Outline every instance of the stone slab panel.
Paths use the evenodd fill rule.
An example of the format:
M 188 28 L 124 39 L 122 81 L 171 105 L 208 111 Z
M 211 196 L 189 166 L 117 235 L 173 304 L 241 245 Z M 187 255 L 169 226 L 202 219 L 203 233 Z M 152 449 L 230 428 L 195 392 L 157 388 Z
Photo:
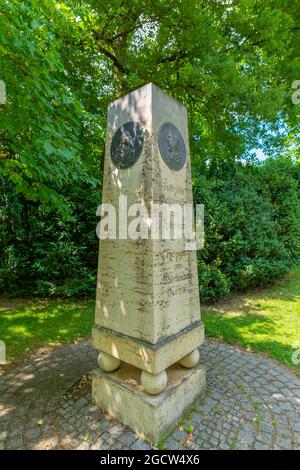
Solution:
M 130 337 L 99 326 L 94 326 L 92 334 L 93 342 L 93 347 L 110 355 L 141 369 L 153 374 L 157 374 L 179 361 L 183 357 L 201 345 L 204 341 L 204 326 L 202 322 L 198 321 L 178 334 L 168 338 L 168 339 L 154 345 Z

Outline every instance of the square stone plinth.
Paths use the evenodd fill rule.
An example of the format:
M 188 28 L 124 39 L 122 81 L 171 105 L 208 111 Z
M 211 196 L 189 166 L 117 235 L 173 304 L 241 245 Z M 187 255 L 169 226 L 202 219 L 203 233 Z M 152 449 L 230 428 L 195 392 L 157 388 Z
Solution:
M 132 429 L 137 435 L 150 442 L 155 443 L 174 426 L 187 409 L 205 392 L 205 371 L 203 366 L 199 364 L 194 369 L 185 369 L 177 363 L 167 369 L 168 381 L 167 387 L 161 394 L 154 396 L 145 393 L 140 382 L 141 371 L 130 365 L 121 362 L 120 368 L 112 373 L 106 373 L 99 369 L 93 370 L 92 389 L 93 402 L 102 409 Z

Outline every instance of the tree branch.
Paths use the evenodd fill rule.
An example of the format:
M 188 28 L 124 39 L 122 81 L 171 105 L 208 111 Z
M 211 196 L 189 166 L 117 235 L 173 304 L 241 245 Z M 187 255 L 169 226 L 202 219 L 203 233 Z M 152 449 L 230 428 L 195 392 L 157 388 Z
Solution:
M 184 52 L 178 53 L 178 52 L 169 56 L 163 57 L 158 61 L 158 64 L 169 62 L 173 62 L 179 59 L 181 59 L 189 57 L 189 53 L 188 52 Z
M 101 52 L 108 58 L 112 61 L 116 68 L 122 72 L 122 73 L 126 74 L 128 73 L 128 69 L 124 66 L 119 61 L 114 54 L 107 50 L 107 49 L 100 45 L 98 45 L 99 51 L 100 52 Z

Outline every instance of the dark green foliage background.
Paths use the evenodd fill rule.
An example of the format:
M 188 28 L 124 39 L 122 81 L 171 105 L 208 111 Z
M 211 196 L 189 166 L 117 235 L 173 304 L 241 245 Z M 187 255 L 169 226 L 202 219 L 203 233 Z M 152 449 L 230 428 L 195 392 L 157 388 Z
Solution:
M 300 242 L 299 179 L 299 167 L 289 159 L 280 157 L 276 159 L 270 159 L 263 163 L 254 165 L 249 164 L 245 165 L 239 164 L 228 166 L 224 165 L 216 171 L 212 170 L 205 172 L 203 168 L 195 168 L 193 181 L 195 202 L 205 204 L 205 247 L 198 254 L 201 299 L 205 301 L 214 301 L 226 297 L 233 291 L 270 285 L 276 279 L 286 274 L 299 257 Z
M 233 291 L 268 285 L 285 274 L 298 259 L 300 250 L 299 167 L 291 159 L 282 157 L 259 164 L 230 164 L 215 168 L 198 165 L 193 166 L 194 201 L 205 205 L 205 246 L 198 254 L 201 301 L 210 302 L 226 297 Z M 38 204 L 26 200 L 16 193 L 12 184 L 1 178 L 1 218 L 0 249 L 2 254 L 0 268 L 0 286 L 2 293 L 14 296 L 95 296 L 95 290 L 98 248 L 98 241 L 95 230 L 97 219 L 95 213 L 100 200 L 100 189 L 86 184 L 65 188 L 63 192 L 73 210 L 73 216 L 66 220 L 57 212 L 45 213 Z
M 105 141 L 107 105 L 116 98 L 152 81 L 164 91 L 185 104 L 188 113 L 195 202 L 205 204 L 205 248 L 198 253 L 200 286 L 202 301 L 213 301 L 228 296 L 232 291 L 266 285 L 287 272 L 299 256 L 299 164 L 300 160 L 299 107 L 292 100 L 295 90 L 292 85 L 300 76 L 300 3 L 290 0 L 183 1 L 171 0 L 96 0 L 0 0 L 0 80 L 6 85 L 7 99 L 0 107 L 0 293 L 13 296 L 94 296 L 98 251 L 98 242 L 95 232 L 97 220 L 95 213 L 100 200 Z M 264 163 L 253 160 L 253 150 L 259 148 L 270 158 Z
M 2 178 L 1 183 L 1 203 L 0 212 L 2 221 L 0 236 L 0 250 L 1 254 L 0 269 L 0 292 L 13 296 L 47 296 L 51 295 L 62 296 L 87 296 L 94 295 L 98 252 L 98 244 L 95 229 L 97 221 L 96 214 L 96 209 L 100 201 L 100 189 L 86 184 L 65 188 L 63 192 L 73 210 L 72 216 L 66 219 L 58 212 L 45 213 L 40 205 L 24 199 L 15 193 L 13 186 Z

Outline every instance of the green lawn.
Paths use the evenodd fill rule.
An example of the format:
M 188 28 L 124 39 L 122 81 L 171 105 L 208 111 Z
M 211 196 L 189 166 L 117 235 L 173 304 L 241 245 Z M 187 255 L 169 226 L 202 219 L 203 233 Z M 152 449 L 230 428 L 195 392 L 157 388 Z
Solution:
M 293 369 L 300 375 L 300 365 L 293 364 L 292 355 L 300 346 L 300 267 L 298 267 L 287 278 L 270 289 L 253 292 L 246 295 L 236 296 L 227 301 L 210 307 L 206 305 L 202 310 L 202 317 L 205 323 L 206 334 L 232 344 L 236 344 L 253 351 L 266 353 L 269 357 L 277 359 Z
M 18 299 L 10 301 L 7 299 L 0 299 L 0 340 L 4 341 L 6 345 L 6 358 L 10 359 L 21 354 L 25 351 L 42 346 L 61 343 L 62 342 L 70 342 L 90 334 L 94 315 L 94 301 L 68 301 L 56 299 L 26 300 Z
M 274 358 L 286 364 L 300 374 L 300 365 L 294 365 L 291 358 L 298 340 L 300 350 L 300 266 L 290 274 L 288 278 L 270 289 L 234 297 L 230 300 L 213 306 L 203 306 L 202 311 L 202 316 L 205 322 L 206 334 L 232 344 L 236 344 L 253 351 L 266 353 L 270 357 Z M 71 301 L 42 299 L 43 300 L 16 300 L 0 299 L 0 340 L 5 341 L 8 359 L 18 356 L 27 351 L 41 346 L 73 341 L 90 334 L 94 316 L 94 301 Z

